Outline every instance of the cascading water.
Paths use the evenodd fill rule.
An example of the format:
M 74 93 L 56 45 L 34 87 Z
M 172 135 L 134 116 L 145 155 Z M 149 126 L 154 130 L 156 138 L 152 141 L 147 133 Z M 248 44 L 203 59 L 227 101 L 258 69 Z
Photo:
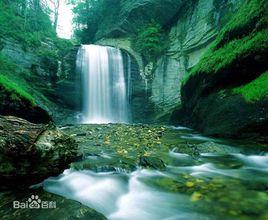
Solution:
M 120 50 L 116 48 L 93 45 L 83 45 L 79 50 L 77 56 L 77 69 L 82 74 L 83 100 L 82 123 L 126 123 L 130 122 L 129 111 L 129 96 L 128 98 L 129 90 L 129 79 L 125 79 L 123 60 L 123 56 Z M 129 63 L 127 68 L 130 68 Z

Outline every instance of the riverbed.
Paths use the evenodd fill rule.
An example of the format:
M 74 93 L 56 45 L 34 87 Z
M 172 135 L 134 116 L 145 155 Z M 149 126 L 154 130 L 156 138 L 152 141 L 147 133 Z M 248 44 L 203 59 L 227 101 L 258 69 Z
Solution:
M 245 141 L 237 141 L 217 139 L 205 137 L 190 129 L 182 127 L 173 127 L 158 125 L 143 125 L 109 124 L 107 125 L 78 125 L 61 127 L 62 130 L 76 139 L 79 145 L 79 152 L 82 156 L 82 160 L 73 162 L 70 167 L 57 177 L 50 177 L 38 186 L 51 194 L 55 194 L 81 203 L 86 206 L 91 208 L 104 215 L 107 219 L 116 220 L 145 220 L 210 219 L 268 219 L 268 155 L 267 146 Z M 65 207 L 70 211 L 72 207 Z

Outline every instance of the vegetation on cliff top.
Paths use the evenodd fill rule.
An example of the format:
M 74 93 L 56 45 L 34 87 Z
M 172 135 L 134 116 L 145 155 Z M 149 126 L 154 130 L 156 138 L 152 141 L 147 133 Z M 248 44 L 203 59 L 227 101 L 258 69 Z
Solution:
M 0 3 L 0 38 L 9 37 L 14 39 L 21 43 L 25 48 L 30 46 L 34 47 L 41 46 L 41 40 L 42 40 L 48 37 L 55 37 L 56 34 L 52 27 L 49 16 L 48 12 L 48 8 L 41 7 L 41 5 L 32 3 L 33 4 L 26 4 L 25 2 L 16 0 L 11 3 L 10 2 L 2 1 Z
M 80 1 L 70 0 L 69 2 L 74 5 L 73 6 L 74 19 L 73 21 L 75 25 L 75 29 L 74 33 L 76 37 L 81 43 L 86 44 L 92 43 L 95 39 L 99 24 L 103 20 L 102 17 L 106 15 L 108 16 L 110 7 L 114 7 L 113 6 L 114 1 L 111 5 L 110 2 L 102 0 L 95 1 Z
M 264 29 L 268 26 L 268 17 L 266 12 L 267 10 L 267 2 L 260 0 L 246 0 L 239 10 L 234 16 L 223 28 L 220 32 L 217 38 L 211 47 L 204 55 L 197 65 L 193 68 L 189 74 L 185 76 L 183 83 L 185 84 L 189 78 L 197 74 L 212 74 L 220 71 L 224 69 L 241 58 L 245 57 L 251 54 L 267 51 L 268 47 L 268 38 L 267 40 L 268 31 Z
M 233 92 L 237 94 L 240 94 L 244 97 L 247 102 L 255 102 L 260 100 L 266 97 L 268 97 L 268 71 L 266 71 L 266 72 L 259 76 L 258 78 L 243 86 L 233 89 Z
M 224 26 L 215 42 L 215 47 L 218 48 L 224 44 L 232 40 L 232 39 L 236 39 L 244 37 L 246 35 L 251 32 L 255 32 L 262 29 L 266 28 L 268 23 L 267 8 L 267 1 L 263 0 L 246 0 L 243 5 L 240 9 L 238 13 L 236 13 L 234 17 Z
M 268 30 L 264 30 L 257 33 L 253 33 L 250 35 L 241 39 L 236 39 L 232 41 L 215 51 L 210 50 L 194 68 L 190 75 L 193 75 L 199 73 L 204 73 L 208 74 L 211 73 L 215 73 L 227 67 L 240 58 L 245 57 L 251 54 L 259 53 L 268 49 L 268 42 L 267 38 L 268 34 Z
M 26 102 L 30 105 L 35 106 L 37 102 L 39 105 L 43 105 L 48 101 L 42 93 L 44 93 L 39 86 L 40 79 L 44 71 L 48 77 L 47 81 L 57 80 L 58 62 L 64 59 L 64 57 L 73 47 L 72 41 L 58 38 L 50 20 L 50 10 L 47 3 L 38 0 L 34 1 L 27 1 L 15 0 L 13 1 L 0 1 L 0 75 L 1 73 L 0 84 L 1 88 L 0 93 L 3 108 L 7 105 L 15 108 L 21 102 Z M 19 52 L 16 52 L 19 58 L 23 59 L 24 53 L 30 57 L 32 63 L 32 67 L 28 68 L 16 63 L 16 59 L 13 60 L 13 55 L 9 54 L 9 50 L 5 48 L 5 47 L 11 43 L 15 43 L 14 47 L 17 47 Z M 10 56 L 6 56 L 1 51 L 4 47 L 4 50 Z
M 154 22 L 151 22 L 140 29 L 137 34 L 132 37 L 132 46 L 134 49 L 142 54 L 144 58 L 147 62 L 151 61 L 155 61 L 160 55 L 162 55 L 163 51 L 167 48 L 168 44 L 167 35 L 166 37 L 160 25 Z

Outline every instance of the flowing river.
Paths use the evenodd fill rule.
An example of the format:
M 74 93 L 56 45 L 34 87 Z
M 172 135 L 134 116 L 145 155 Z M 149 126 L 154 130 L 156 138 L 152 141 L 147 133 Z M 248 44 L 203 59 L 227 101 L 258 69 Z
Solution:
M 59 177 L 52 177 L 44 181 L 43 186 L 46 191 L 72 199 L 92 208 L 105 215 L 108 219 L 133 220 L 151 220 L 204 219 L 265 219 L 268 213 L 267 209 L 268 205 L 268 155 L 262 147 L 247 143 L 230 143 L 230 141 L 218 140 L 204 137 L 188 129 L 171 127 L 136 125 L 85 125 L 75 127 L 63 128 L 68 133 L 76 134 L 84 156 L 83 160 L 75 163 Z

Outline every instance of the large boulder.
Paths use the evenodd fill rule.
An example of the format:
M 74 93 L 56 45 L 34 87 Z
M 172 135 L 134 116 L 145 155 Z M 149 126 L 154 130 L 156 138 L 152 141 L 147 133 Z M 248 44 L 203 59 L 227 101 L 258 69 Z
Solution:
M 34 124 L 27 121 L 26 120 L 11 116 L 4 117 L 0 116 L 0 168 L 1 188 L 28 186 L 37 183 L 50 176 L 59 174 L 73 161 L 78 159 L 77 148 L 78 146 L 74 140 L 60 131 L 52 124 Z

